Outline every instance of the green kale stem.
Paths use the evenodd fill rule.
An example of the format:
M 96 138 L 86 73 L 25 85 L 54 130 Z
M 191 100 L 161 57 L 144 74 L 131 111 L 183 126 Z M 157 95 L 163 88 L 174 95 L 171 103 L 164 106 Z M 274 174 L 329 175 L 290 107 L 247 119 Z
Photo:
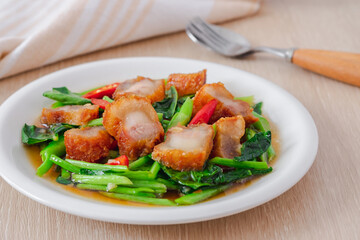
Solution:
M 129 169 L 131 170 L 135 170 L 142 166 L 151 160 L 152 159 L 148 156 L 143 156 L 145 157 L 141 157 L 138 159 L 129 164 Z
M 139 187 L 144 188 L 142 187 L 149 188 L 156 190 L 160 190 L 160 192 L 166 192 L 167 190 L 167 188 L 165 184 L 158 182 L 154 180 L 133 180 L 132 182 L 133 184 L 128 187 Z
M 71 177 L 71 173 L 67 170 L 63 168 L 61 168 L 61 177 L 65 179 L 70 179 Z
M 60 136 L 58 140 L 59 141 L 53 141 L 48 144 L 42 151 L 41 149 L 40 155 L 42 159 L 43 163 L 38 167 L 37 172 L 36 174 L 41 177 L 42 176 L 49 171 L 53 164 L 50 160 L 51 155 L 63 156 L 66 152 L 64 141 L 64 137 Z
M 98 118 L 96 119 L 91 120 L 85 125 L 88 127 L 99 126 L 103 126 L 103 118 Z
M 102 99 L 110 103 L 114 102 L 114 100 L 107 96 L 104 96 Z
M 112 175 L 89 175 L 73 174 L 72 176 L 72 180 L 75 182 L 79 183 L 98 184 L 108 184 L 110 183 L 118 185 L 132 185 L 132 181 L 128 178 L 124 176 Z
M 153 193 L 155 192 L 153 189 L 149 188 L 137 188 L 121 187 L 117 187 L 112 189 L 108 191 L 107 189 L 107 185 L 89 184 L 84 184 L 80 183 L 82 184 L 76 184 L 76 187 L 82 189 L 90 190 L 105 191 L 118 193 L 129 194 L 134 195 L 143 192 L 149 193 Z
M 101 192 L 99 193 L 101 194 L 108 197 L 117 199 L 129 201 L 143 203 L 156 205 L 171 206 L 176 206 L 176 204 L 172 201 L 168 199 L 149 198 L 147 197 L 131 195 L 115 193 L 111 193 Z
M 197 203 L 205 200 L 222 192 L 229 188 L 232 185 L 230 184 L 226 185 L 222 185 L 215 188 L 208 189 L 196 191 L 192 193 L 188 194 L 176 199 L 175 201 L 177 204 L 184 205 L 189 205 Z
M 71 172 L 76 173 L 80 173 L 80 168 L 71 164 L 55 155 L 51 155 L 50 160 L 50 161 L 59 166 Z
M 179 188 L 179 186 L 171 181 L 161 178 L 157 178 L 156 181 L 163 184 L 168 188 L 166 189 L 173 190 L 178 190 Z
M 234 100 L 241 100 L 246 102 L 250 105 L 253 105 L 254 103 L 254 97 L 252 94 L 251 96 L 235 97 Z
M 120 173 L 104 173 L 104 175 L 111 175 L 124 176 L 132 179 L 143 180 L 151 180 L 155 179 L 149 171 L 126 171 L 128 172 Z
M 211 159 L 210 158 L 209 163 L 211 163 L 225 166 L 238 168 L 245 169 L 268 169 L 268 166 L 266 162 L 247 161 L 236 161 L 233 159 L 222 158 L 218 157 L 215 157 Z
M 193 100 L 189 98 L 187 98 L 183 105 L 181 107 L 179 111 L 180 112 L 175 113 L 175 114 L 171 119 L 167 127 L 167 129 L 171 129 L 170 128 L 178 125 L 179 124 L 183 126 L 186 126 L 190 120 L 191 118 L 193 106 Z
M 114 172 L 124 172 L 128 171 L 128 170 L 127 166 L 119 165 L 110 165 L 94 163 L 90 163 L 82 161 L 67 159 L 65 160 L 73 165 L 78 167 L 82 169 L 99 170 L 110 170 Z
M 150 176 L 153 180 L 154 179 L 158 176 L 157 175 L 161 168 L 159 163 L 155 161 L 154 162 L 150 170 Z
M 258 121 L 253 124 L 252 125 L 257 129 L 262 132 L 265 132 L 270 131 L 270 125 L 267 119 L 265 118 L 261 115 L 255 112 L 252 114 L 260 120 Z M 272 145 L 270 145 L 270 146 L 266 152 L 261 157 L 261 158 L 264 162 L 266 160 L 268 161 L 272 160 L 275 156 L 276 154 L 274 149 Z M 268 156 L 265 156 L 266 155 Z

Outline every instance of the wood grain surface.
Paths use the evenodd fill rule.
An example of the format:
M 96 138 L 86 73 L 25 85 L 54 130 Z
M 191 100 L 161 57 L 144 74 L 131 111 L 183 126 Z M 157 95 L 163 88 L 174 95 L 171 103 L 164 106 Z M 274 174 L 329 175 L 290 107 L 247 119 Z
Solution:
M 242 213 L 220 219 L 191 224 L 164 226 L 141 226 L 110 223 L 86 219 L 61 212 L 42 205 L 22 195 L 0 178 L 0 239 L 182 239 L 360 239 L 360 140 L 360 88 L 325 78 L 265 54 L 253 55 L 243 60 L 226 58 L 193 44 L 184 32 L 174 34 L 129 44 L 70 59 L 8 78 L 0 80 L 0 103 L 22 86 L 46 74 L 71 66 L 92 61 L 120 57 L 145 56 L 165 56 L 195 59 L 210 61 L 238 68 L 261 76 L 277 84 L 288 91 L 301 101 L 312 115 L 317 125 L 320 139 L 319 151 L 313 166 L 301 181 L 281 196 L 261 206 Z M 255 46 L 260 44 L 276 47 L 293 47 L 353 52 L 360 52 L 360 1 L 356 0 L 325 0 L 319 1 L 274 0 L 263 2 L 262 8 L 256 16 L 227 23 L 222 25 L 245 35 Z

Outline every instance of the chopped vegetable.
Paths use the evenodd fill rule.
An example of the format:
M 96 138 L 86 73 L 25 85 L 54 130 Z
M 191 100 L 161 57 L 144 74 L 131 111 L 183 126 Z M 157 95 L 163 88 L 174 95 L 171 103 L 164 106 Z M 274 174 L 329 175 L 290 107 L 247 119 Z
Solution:
M 145 156 L 143 157 L 142 157 L 136 160 L 129 164 L 129 169 L 132 170 L 136 170 L 148 162 L 152 160 L 151 159 L 149 156 Z
M 163 199 L 151 198 L 139 196 L 133 196 L 124 194 L 110 193 L 101 192 L 101 194 L 107 196 L 107 197 L 116 198 L 116 199 L 132 201 L 142 203 L 157 205 L 172 206 L 176 206 L 176 204 L 172 201 L 168 199 Z
M 193 124 L 208 123 L 216 108 L 218 101 L 215 99 L 213 99 L 210 101 L 199 110 L 191 121 L 190 124 L 191 125 Z
M 209 163 L 217 164 L 219 165 L 237 168 L 248 169 L 268 169 L 268 166 L 266 162 L 248 161 L 238 161 L 233 159 L 229 159 L 225 158 L 216 157 L 210 160 L 209 159 Z
M 262 104 L 264 103 L 260 102 L 256 104 L 253 106 L 253 112 L 254 112 L 261 115 L 262 113 Z
M 166 98 L 161 101 L 157 102 L 154 103 L 153 106 L 157 113 L 163 113 L 163 117 L 167 119 L 169 119 L 174 115 L 176 108 L 178 99 L 178 95 L 176 90 L 174 86 L 173 86 L 167 91 L 166 92 Z
M 50 140 L 57 141 L 59 138 L 59 134 L 60 134 L 67 130 L 78 126 L 67 124 L 61 123 L 57 123 L 45 128 L 40 128 L 33 125 L 30 126 L 26 124 L 24 126 L 21 133 L 22 138 L 22 142 L 29 145 L 36 144 Z
M 72 177 L 73 181 L 76 182 L 80 183 L 97 184 L 106 184 L 111 183 L 119 185 L 132 185 L 132 181 L 128 178 L 124 176 L 110 175 L 87 175 L 73 174 Z
M 234 100 L 241 100 L 248 103 L 249 105 L 253 105 L 254 101 L 254 97 L 252 94 L 251 96 L 235 97 Z
M 80 173 L 80 168 L 71 164 L 60 158 L 55 155 L 51 155 L 50 157 L 50 161 L 59 166 L 71 172 L 76 173 Z
M 50 158 L 52 155 L 61 156 L 65 155 L 66 151 L 64 142 L 64 138 L 63 136 L 58 139 L 58 141 L 53 141 L 48 144 L 40 153 L 43 162 L 38 168 L 36 173 L 38 176 L 42 176 L 49 171 L 53 164 Z
M 186 124 L 190 121 L 192 112 L 193 104 L 193 100 L 192 100 L 189 98 L 188 97 L 180 109 L 179 112 L 175 113 L 175 114 L 171 119 L 168 125 L 167 126 L 168 129 L 172 127 L 176 126 L 179 124 L 182 126 L 186 126 Z
M 118 165 L 127 166 L 128 168 L 129 164 L 129 160 L 127 156 L 126 155 L 122 155 L 118 157 L 117 158 L 108 160 L 107 165 Z
M 224 185 L 211 189 L 207 189 L 194 192 L 176 199 L 175 202 L 181 205 L 189 205 L 197 203 L 205 200 L 222 192 L 229 188 L 232 185 Z
M 271 132 L 269 131 L 264 133 L 263 132 L 257 133 L 250 139 L 243 144 L 241 150 L 241 156 L 237 157 L 235 157 L 235 160 L 240 161 L 246 161 L 251 160 L 260 156 L 270 147 L 271 141 Z
M 85 126 L 91 127 L 96 126 L 103 126 L 103 118 L 96 118 L 98 119 L 94 119 L 88 122 L 89 123 Z
M 124 172 L 128 171 L 128 168 L 126 166 L 120 165 L 110 165 L 95 163 L 90 163 L 82 161 L 67 159 L 65 160 L 70 163 L 72 163 L 71 164 L 80 168 L 94 170 L 110 170 L 114 172 Z
M 67 105 L 83 105 L 91 102 L 90 100 L 82 97 L 78 94 L 72 92 L 65 87 L 61 87 L 59 88 L 53 88 L 52 91 L 47 91 L 43 93 L 43 97 L 44 96 L 62 103 L 62 104 Z
M 92 98 L 91 99 L 91 103 L 95 105 L 98 105 L 101 109 L 105 109 L 106 106 L 110 104 L 111 103 L 107 101 L 102 99 Z
M 99 98 L 99 99 L 104 97 L 105 96 L 111 97 L 113 93 L 114 93 L 116 89 L 119 85 L 121 83 L 112 83 L 114 84 L 107 85 L 103 87 L 96 89 L 87 93 L 83 95 L 83 98 L 91 99 L 92 98 Z

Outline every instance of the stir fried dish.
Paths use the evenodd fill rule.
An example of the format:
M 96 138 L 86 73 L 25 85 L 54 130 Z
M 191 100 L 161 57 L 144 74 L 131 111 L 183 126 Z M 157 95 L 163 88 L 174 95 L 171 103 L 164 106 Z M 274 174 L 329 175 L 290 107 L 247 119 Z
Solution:
M 206 200 L 230 188 L 272 171 L 270 163 L 276 155 L 271 140 L 270 122 L 261 114 L 262 102 L 255 104 L 253 96 L 243 97 L 234 97 L 222 82 L 206 84 L 206 69 L 196 73 L 184 74 L 171 74 L 165 79 L 152 79 L 141 76 L 125 81 L 104 86 L 81 93 L 72 92 L 66 87 L 53 88 L 42 95 L 56 101 L 41 112 L 40 121 L 32 125 L 25 124 L 22 130 L 22 142 L 27 145 L 39 145 L 42 162 L 35 173 L 41 177 L 51 171 L 59 172 L 56 182 L 86 191 L 95 191 L 107 197 L 128 201 L 167 206 L 190 205 Z M 176 197 L 168 198 L 168 193 L 175 193 Z

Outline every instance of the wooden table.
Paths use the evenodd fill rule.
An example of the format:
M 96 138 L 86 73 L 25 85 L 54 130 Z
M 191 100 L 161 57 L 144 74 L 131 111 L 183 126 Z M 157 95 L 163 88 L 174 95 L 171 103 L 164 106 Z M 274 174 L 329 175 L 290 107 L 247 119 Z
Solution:
M 290 190 L 279 197 L 261 206 L 242 213 L 220 219 L 198 223 L 167 226 L 140 226 L 109 223 L 82 218 L 61 212 L 42 205 L 22 195 L 0 179 L 0 239 L 178 239 L 341 239 L 360 239 L 360 233 L 360 154 L 360 109 L 360 89 L 308 72 L 274 57 L 260 54 L 243 60 L 226 58 L 201 48 L 190 41 L 184 32 L 182 32 L 109 49 L 59 62 L 45 67 L 0 80 L 0 103 L 22 86 L 46 74 L 77 64 L 116 57 L 151 56 L 178 57 L 210 61 L 238 68 L 261 76 L 277 84 L 288 91 L 300 100 L 312 115 L 318 128 L 320 143 L 317 157 L 312 167 L 305 177 Z M 339 1 L 294 1 L 273 0 L 264 2 L 261 10 L 256 16 L 227 23 L 223 25 L 244 34 L 254 45 L 259 44 L 281 47 L 297 47 L 355 52 L 360 52 L 360 2 L 355 0 Z

